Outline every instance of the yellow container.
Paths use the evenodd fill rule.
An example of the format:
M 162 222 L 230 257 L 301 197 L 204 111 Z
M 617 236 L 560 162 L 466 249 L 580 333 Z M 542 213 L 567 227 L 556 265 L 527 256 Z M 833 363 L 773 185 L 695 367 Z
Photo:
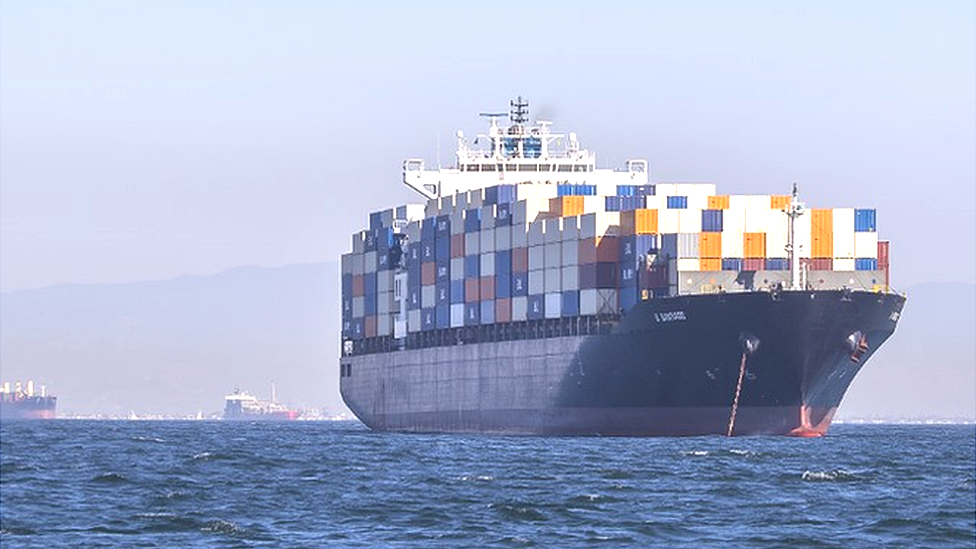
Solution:
M 743 233 L 743 257 L 746 259 L 760 259 L 765 258 L 766 238 L 766 234 L 760 232 L 752 233 Z
M 771 209 L 778 210 L 782 210 L 788 208 L 790 204 L 791 200 L 791 195 L 772 195 L 770 198 L 770 205 Z
M 575 216 L 585 214 L 584 196 L 572 195 L 574 196 L 565 196 L 554 198 L 550 200 L 550 206 L 549 210 L 551 214 L 562 217 Z
M 832 209 L 809 209 L 811 220 L 811 258 L 833 258 L 833 213 Z
M 623 235 L 647 234 L 656 234 L 658 231 L 658 209 L 636 209 L 636 210 L 620 212 L 620 221 L 621 231 Z
M 713 259 L 722 257 L 722 233 L 701 232 L 699 238 L 699 257 Z M 718 269 L 707 269 L 703 268 L 702 270 L 721 270 L 720 266 Z
M 721 271 L 721 258 L 700 258 L 700 265 L 701 271 Z
M 729 195 L 721 195 L 719 196 L 708 196 L 708 209 L 729 209 Z

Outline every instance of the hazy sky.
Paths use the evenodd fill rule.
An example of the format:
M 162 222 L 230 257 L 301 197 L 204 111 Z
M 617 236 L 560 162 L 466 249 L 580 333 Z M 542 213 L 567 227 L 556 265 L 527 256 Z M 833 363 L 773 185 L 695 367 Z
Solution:
M 893 284 L 901 288 L 929 281 L 976 281 L 976 4 L 972 2 L 682 2 L 433 3 L 237 2 L 62 2 L 5 0 L 0 6 L 0 291 L 76 282 L 118 282 L 212 273 L 237 265 L 277 265 L 334 260 L 349 247 L 349 234 L 367 224 L 366 213 L 414 198 L 400 183 L 401 161 L 416 157 L 451 159 L 454 130 L 481 131 L 478 111 L 503 110 L 516 93 L 529 98 L 531 110 L 555 121 L 555 130 L 575 131 L 604 167 L 634 157 L 650 160 L 652 180 L 711 181 L 724 193 L 783 193 L 797 180 L 809 205 L 878 207 L 881 237 L 892 239 Z

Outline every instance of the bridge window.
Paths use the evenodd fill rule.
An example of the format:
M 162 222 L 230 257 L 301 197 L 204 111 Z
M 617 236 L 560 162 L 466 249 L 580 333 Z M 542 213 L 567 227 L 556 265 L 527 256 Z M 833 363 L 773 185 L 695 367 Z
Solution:
M 550 170 L 550 165 L 546 164 L 540 164 L 539 167 L 539 171 L 542 172 L 549 172 Z
M 475 172 L 479 171 L 479 165 L 477 164 L 471 164 L 467 165 L 467 171 L 470 172 Z
M 538 166 L 535 164 L 520 164 L 519 167 L 519 171 L 524 172 L 534 172 L 538 170 Z
M 576 164 L 574 172 L 585 172 L 587 167 L 588 166 L 582 165 L 577 165 Z
M 505 170 L 508 171 L 517 171 L 517 165 L 515 164 L 508 164 L 505 166 Z
M 496 166 L 493 164 L 486 164 L 481 166 L 481 171 L 486 172 L 492 172 L 496 171 Z
M 573 166 L 571 165 L 560 164 L 559 166 L 558 164 L 558 172 L 572 172 L 573 170 Z

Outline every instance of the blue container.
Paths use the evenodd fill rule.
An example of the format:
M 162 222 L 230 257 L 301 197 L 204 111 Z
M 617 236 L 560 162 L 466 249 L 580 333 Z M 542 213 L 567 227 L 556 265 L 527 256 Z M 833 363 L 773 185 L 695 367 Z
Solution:
M 407 296 L 408 306 L 408 310 L 416 310 L 421 308 L 421 290 L 419 286 L 417 287 L 409 287 Z
M 352 296 L 344 296 L 342 299 L 342 318 L 344 321 L 348 321 L 352 319 Z
M 467 233 L 476 232 L 480 230 L 481 226 L 481 209 L 469 209 L 464 211 L 464 231 Z
M 451 260 L 451 239 L 447 236 L 440 236 L 435 242 L 435 259 L 439 262 L 442 260 Z
M 723 232 L 723 210 L 702 210 L 702 232 Z
M 774 271 L 785 271 L 789 270 L 789 262 L 788 258 L 767 258 L 765 261 L 765 270 Z
M 351 320 L 350 331 L 350 338 L 354 340 L 362 340 L 365 336 L 365 319 L 361 318 Z
M 451 228 L 450 215 L 441 215 L 436 218 L 437 220 L 436 233 L 437 237 L 444 236 L 444 235 L 449 236 Z
M 511 213 L 511 203 L 501 203 L 496 206 L 495 215 L 495 226 L 508 226 L 512 224 Z
M 342 295 L 352 297 L 353 276 L 352 274 L 342 274 Z
M 480 302 L 480 325 L 486 325 L 495 323 L 495 304 L 494 300 L 486 300 Z
M 545 295 L 528 295 L 527 318 L 531 320 L 536 320 L 545 318 Z
M 383 252 L 378 250 L 377 255 L 377 271 L 385 271 L 391 268 L 389 251 Z
M 495 280 L 495 295 L 496 299 L 503 299 L 511 297 L 511 283 L 512 281 L 510 273 L 496 273 Z
M 445 329 L 450 327 L 450 305 L 445 305 L 443 306 L 439 306 L 435 308 L 435 320 L 437 329 Z
M 624 311 L 628 311 L 637 304 L 638 299 L 638 289 L 635 287 L 628 287 L 624 288 L 621 288 L 619 292 L 619 306 Z
M 645 197 L 650 196 L 655 196 L 655 186 L 652 184 L 643 185 L 635 186 L 635 196 L 641 196 Z
M 573 317 L 579 315 L 579 292 L 574 290 L 562 292 L 561 300 L 562 304 L 562 317 Z
M 443 306 L 449 306 L 452 301 L 452 281 L 448 280 L 448 281 L 437 282 L 435 285 L 435 290 L 436 306 L 439 308 Z
M 622 197 L 616 196 L 606 196 L 605 199 L 605 211 L 610 212 L 617 212 L 621 211 L 621 203 Z
M 364 294 L 375 294 L 377 291 L 376 279 L 377 275 L 376 273 L 367 273 L 363 275 Z
M 364 297 L 365 307 L 365 314 L 368 316 L 377 315 L 377 294 L 373 293 L 371 294 L 367 293 Z
M 484 203 L 488 205 L 498 205 L 510 203 L 517 201 L 517 185 L 497 185 L 485 188 L 485 198 Z
M 511 273 L 511 251 L 508 250 L 495 251 L 495 272 L 499 275 L 503 274 L 507 275 Z
M 408 278 L 408 284 L 415 281 L 419 285 L 422 272 L 421 265 L 420 261 L 410 261 L 407 266 Z
M 421 323 L 423 331 L 428 331 L 436 329 L 436 323 L 435 308 L 423 308 L 421 311 Z
M 855 232 L 876 232 L 877 228 L 876 223 L 876 209 L 855 209 Z
M 480 278 L 480 255 L 468 255 L 470 256 L 465 256 L 464 261 L 465 268 L 464 273 L 465 278 Z
M 637 286 L 637 272 L 634 265 L 621 265 L 618 271 L 618 288 L 632 288 Z
M 426 241 L 433 241 L 435 237 L 436 231 L 436 227 L 437 223 L 436 218 L 427 218 L 422 221 L 421 226 L 421 240 Z
M 630 265 L 636 263 L 636 236 L 634 235 L 618 237 L 619 257 L 619 262 L 623 265 Z
M 667 196 L 667 209 L 687 209 L 687 196 Z
M 742 271 L 743 263 L 741 258 L 722 258 L 722 271 Z
M 382 227 L 382 212 L 374 212 L 369 214 L 369 229 L 372 230 Z
M 480 324 L 480 302 L 474 302 L 465 304 L 464 311 L 464 326 L 476 326 Z
M 855 270 L 860 271 L 873 271 L 878 269 L 877 259 L 871 258 L 855 258 Z
M 450 283 L 450 300 L 451 304 L 464 303 L 465 298 L 464 293 L 464 289 L 465 285 L 463 280 L 452 280 Z
M 425 263 L 431 263 L 436 260 L 435 249 L 435 243 L 434 239 L 429 241 L 425 240 L 421 242 L 420 247 L 421 260 Z
M 352 335 L 352 319 L 345 319 L 344 317 L 342 324 L 341 333 L 342 339 L 351 339 Z
M 528 295 L 528 273 L 513 273 L 511 279 L 511 296 L 514 297 L 524 296 Z
M 377 241 L 376 236 L 374 231 L 366 231 L 364 241 L 364 251 L 369 252 L 376 251 L 377 247 Z
M 673 233 L 665 234 L 660 235 L 659 255 L 660 255 L 666 258 L 674 258 L 678 257 L 677 248 L 677 234 Z
M 421 260 L 421 243 L 418 242 L 407 244 L 405 254 L 407 268 L 410 269 L 415 265 L 419 267 Z
M 375 229 L 374 233 L 376 237 L 376 241 L 377 251 L 382 252 L 387 252 L 396 244 L 395 234 L 392 227 L 383 227 Z
M 616 196 L 624 197 L 625 196 L 635 196 L 636 190 L 636 185 L 616 185 Z
M 437 282 L 446 281 L 450 280 L 450 259 L 444 260 L 439 260 L 436 265 L 435 277 Z

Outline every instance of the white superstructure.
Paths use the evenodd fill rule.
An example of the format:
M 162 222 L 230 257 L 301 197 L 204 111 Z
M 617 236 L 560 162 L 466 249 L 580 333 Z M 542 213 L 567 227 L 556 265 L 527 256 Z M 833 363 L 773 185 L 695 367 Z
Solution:
M 520 98 L 511 102 L 510 125 L 506 127 L 497 125 L 502 113 L 483 113 L 490 121 L 488 134 L 479 134 L 470 144 L 461 131 L 457 132 L 456 162 L 454 167 L 427 170 L 422 159 L 407 159 L 403 166 L 404 183 L 429 199 L 500 184 L 539 183 L 546 184 L 590 184 L 605 188 L 607 192 L 596 194 L 613 195 L 616 185 L 644 185 L 648 183 L 648 161 L 641 159 L 628 160 L 623 170 L 603 169 L 597 168 L 595 154 L 582 148 L 575 133 L 563 134 L 550 132 L 551 121 L 536 121 L 535 125 L 528 124 L 528 105 Z

